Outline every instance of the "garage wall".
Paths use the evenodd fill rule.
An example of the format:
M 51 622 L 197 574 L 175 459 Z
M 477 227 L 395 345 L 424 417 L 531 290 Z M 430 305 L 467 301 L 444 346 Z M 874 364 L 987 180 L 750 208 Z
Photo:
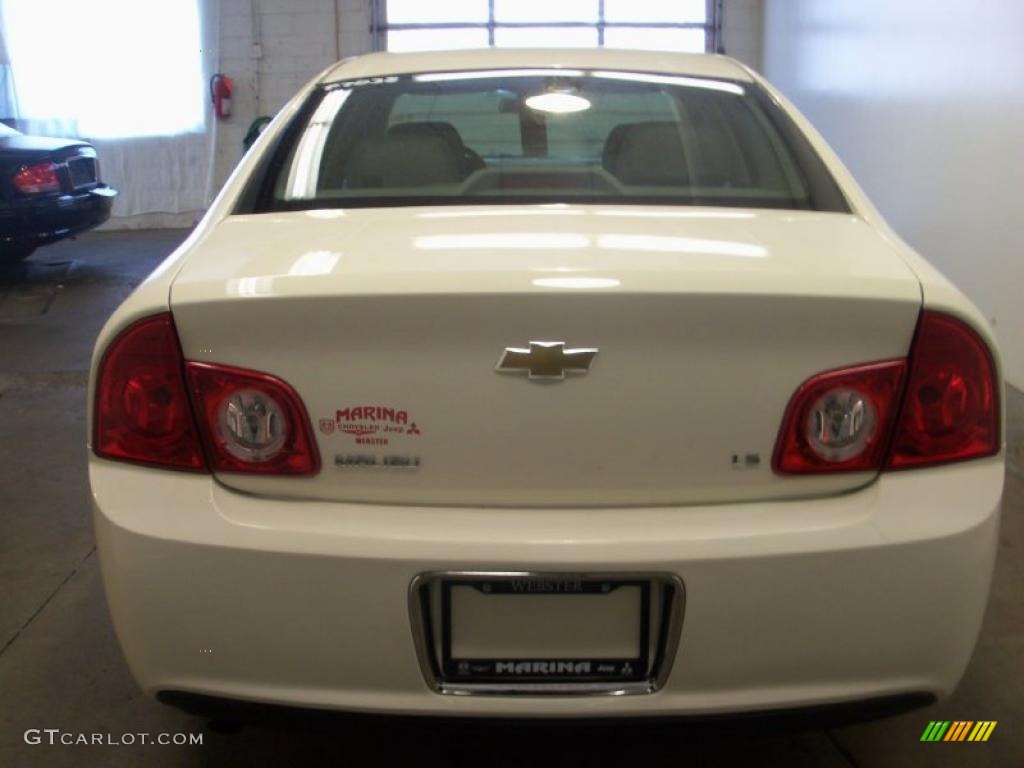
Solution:
M 994 324 L 1002 345 L 1008 379 L 1019 388 L 1024 386 L 1024 219 L 1021 210 L 1021 180 L 1024 169 L 1024 4 L 1018 0 L 940 0 L 906 3 L 878 0 L 766 0 L 764 56 L 766 74 L 821 130 L 897 231 L 969 295 Z

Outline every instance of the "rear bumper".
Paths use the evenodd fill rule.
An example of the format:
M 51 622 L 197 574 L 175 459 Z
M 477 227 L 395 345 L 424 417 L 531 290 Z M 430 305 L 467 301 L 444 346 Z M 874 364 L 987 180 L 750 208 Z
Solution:
M 129 666 L 146 692 L 172 691 L 272 704 L 369 712 L 524 717 L 702 716 L 826 705 L 910 694 L 945 696 L 955 687 L 971 655 L 986 604 L 995 551 L 1003 473 L 1002 457 L 923 471 L 887 474 L 858 492 L 826 499 L 697 507 L 574 510 L 422 508 L 257 499 L 227 490 L 207 476 L 162 472 L 90 458 L 98 542 L 110 608 Z M 407 604 L 409 585 L 418 574 L 437 570 L 654 571 L 676 574 L 686 585 L 686 607 L 679 649 L 663 689 L 638 696 L 449 696 L 432 691 L 419 668 Z
M 775 731 L 787 728 L 803 729 L 837 727 L 893 716 L 929 706 L 936 701 L 932 694 L 899 694 L 888 696 L 831 704 L 738 713 L 653 716 L 642 717 L 643 724 L 665 722 L 675 729 L 679 726 L 698 726 L 706 736 L 708 729 L 740 726 L 746 734 L 762 727 Z M 162 691 L 156 695 L 158 700 L 192 715 L 219 720 L 226 726 L 245 723 L 266 724 L 278 727 L 299 719 L 307 726 L 311 719 L 321 720 L 325 725 L 356 719 L 369 727 L 376 725 L 393 728 L 397 717 L 392 714 L 355 714 L 347 712 L 258 703 L 175 691 Z M 524 717 L 510 718 L 492 717 L 486 722 L 499 726 L 507 724 L 534 724 L 542 726 L 566 721 L 540 717 Z M 403 718 L 409 724 L 426 721 L 432 726 L 448 724 L 459 725 L 467 721 L 464 717 L 448 718 L 431 715 L 416 715 Z M 635 723 L 638 718 L 608 716 L 599 718 L 575 718 L 573 724 L 602 726 L 612 722 Z
M 20 201 L 11 208 L 0 208 L 0 241 L 11 241 L 21 244 L 43 245 L 63 239 L 99 226 L 109 218 L 117 192 L 109 187 L 103 186 L 83 193 Z

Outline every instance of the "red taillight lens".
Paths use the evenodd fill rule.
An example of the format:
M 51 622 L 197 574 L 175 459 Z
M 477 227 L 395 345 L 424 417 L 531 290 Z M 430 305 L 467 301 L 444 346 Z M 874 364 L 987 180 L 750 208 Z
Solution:
M 60 184 L 56 173 L 57 167 L 54 163 L 48 162 L 23 168 L 14 175 L 13 182 L 16 189 L 23 194 L 36 194 L 56 192 L 60 190 Z
M 921 316 L 910 359 L 910 374 L 888 462 L 888 468 L 902 468 L 962 460 L 996 454 L 1000 446 L 1000 416 L 995 364 L 988 346 L 969 326 L 952 316 L 925 310 Z
M 774 454 L 773 467 L 777 472 L 802 474 L 887 468 L 896 469 L 926 466 L 993 455 L 1000 450 L 1000 410 L 996 367 L 991 351 L 982 338 L 964 322 L 942 312 L 922 311 L 908 362 L 892 361 L 819 374 L 803 384 L 789 403 Z
M 267 474 L 309 475 L 318 472 L 320 464 L 307 414 L 296 392 L 284 381 L 263 373 L 204 363 L 190 362 L 186 365 L 200 426 L 213 470 Z
M 141 320 L 125 329 L 112 343 L 102 359 L 97 376 L 93 447 L 96 454 L 108 458 L 188 470 L 205 470 L 205 463 L 190 408 L 183 370 L 181 349 L 170 314 L 162 314 Z
M 160 314 L 134 323 L 117 336 L 105 353 L 97 374 L 93 448 L 98 456 L 170 468 L 202 471 L 211 470 L 271 474 L 308 475 L 318 472 L 320 464 L 308 417 L 299 397 L 287 383 L 267 374 L 205 363 L 184 362 L 171 314 Z
M 787 474 L 822 473 L 879 469 L 882 465 L 898 403 L 906 368 L 906 361 L 896 360 L 876 363 L 822 373 L 811 378 L 798 389 L 788 405 L 773 457 L 773 467 L 776 472 Z

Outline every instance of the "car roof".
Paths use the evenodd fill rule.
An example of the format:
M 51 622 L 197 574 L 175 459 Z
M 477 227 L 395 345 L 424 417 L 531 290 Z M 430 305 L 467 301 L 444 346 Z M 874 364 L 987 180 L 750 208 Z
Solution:
M 326 83 L 352 79 L 416 73 L 498 69 L 545 68 L 604 69 L 727 79 L 749 82 L 753 79 L 744 67 L 729 57 L 713 54 L 697 54 L 599 48 L 583 49 L 536 48 L 504 49 L 488 49 L 403 53 L 374 53 L 343 60 L 328 71 L 321 80 Z

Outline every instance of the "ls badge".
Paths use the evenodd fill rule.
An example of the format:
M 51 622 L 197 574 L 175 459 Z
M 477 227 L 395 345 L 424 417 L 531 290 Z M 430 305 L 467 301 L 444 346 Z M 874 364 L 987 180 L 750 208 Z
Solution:
M 527 373 L 529 380 L 564 380 L 566 373 L 584 374 L 588 372 L 593 360 L 598 353 L 598 348 L 580 348 L 566 349 L 564 341 L 531 341 L 528 348 L 506 348 L 497 363 L 496 370 L 501 373 Z

